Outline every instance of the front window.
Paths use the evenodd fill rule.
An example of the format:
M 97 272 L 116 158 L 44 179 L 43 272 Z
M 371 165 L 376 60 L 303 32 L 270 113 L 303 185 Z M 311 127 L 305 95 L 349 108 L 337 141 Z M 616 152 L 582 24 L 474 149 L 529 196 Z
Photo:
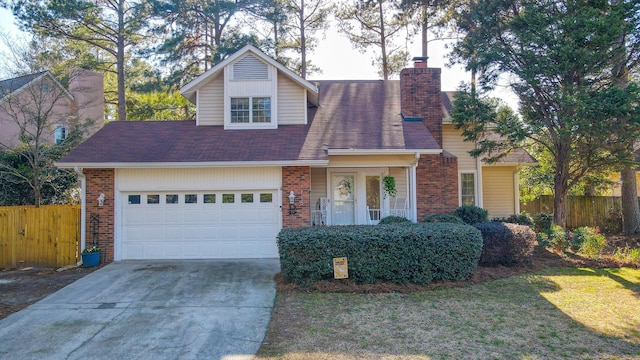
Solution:
M 476 201 L 475 200 L 475 173 L 462 173 L 461 176 L 461 206 L 474 206 Z
M 270 97 L 251 97 L 249 98 L 231 98 L 231 123 L 237 124 L 252 123 L 271 123 L 271 104 Z

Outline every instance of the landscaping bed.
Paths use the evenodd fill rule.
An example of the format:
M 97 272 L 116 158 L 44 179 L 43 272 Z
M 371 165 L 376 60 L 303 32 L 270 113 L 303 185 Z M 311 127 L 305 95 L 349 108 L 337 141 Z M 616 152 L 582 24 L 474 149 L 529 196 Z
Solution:
M 26 268 L 18 270 L 0 271 L 0 319 L 4 318 L 30 305 L 86 275 L 96 270 L 97 266 L 93 268 L 75 268 L 59 271 L 52 269 Z

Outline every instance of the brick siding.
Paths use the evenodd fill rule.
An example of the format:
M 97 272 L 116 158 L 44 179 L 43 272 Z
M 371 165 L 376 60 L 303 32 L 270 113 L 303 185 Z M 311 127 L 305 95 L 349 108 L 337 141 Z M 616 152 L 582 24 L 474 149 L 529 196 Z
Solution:
M 310 226 L 310 196 L 311 176 L 310 167 L 306 166 L 291 166 L 282 168 L 282 208 L 283 228 L 292 228 Z M 296 214 L 289 215 L 289 197 L 290 191 L 293 191 L 296 196 L 295 204 L 296 208 Z
M 97 236 L 98 240 L 97 246 L 102 249 L 101 254 L 101 263 L 108 263 L 113 262 L 114 258 L 114 188 L 115 178 L 114 169 L 85 169 L 84 172 L 86 179 L 86 246 L 90 248 L 93 244 L 94 233 L 91 225 L 91 215 L 98 215 L 100 223 Z M 97 200 L 101 193 L 105 194 L 105 198 L 104 205 L 99 208 Z
M 436 141 L 442 146 L 442 111 L 441 88 L 441 69 L 437 68 L 418 67 L 416 68 L 406 68 L 402 70 L 400 74 L 401 110 L 404 116 L 413 117 L 422 117 L 424 123 L 429 130 Z
M 444 156 L 441 154 L 434 154 L 432 155 L 423 155 L 420 157 L 416 171 L 417 185 L 416 191 L 417 195 L 417 220 L 420 221 L 430 215 L 446 213 L 452 213 L 458 206 L 459 201 L 458 196 L 458 173 L 457 158 Z

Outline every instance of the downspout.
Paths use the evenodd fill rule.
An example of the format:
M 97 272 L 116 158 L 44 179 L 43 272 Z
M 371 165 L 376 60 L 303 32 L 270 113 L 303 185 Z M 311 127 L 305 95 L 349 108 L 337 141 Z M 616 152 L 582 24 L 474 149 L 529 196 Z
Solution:
M 514 181 L 514 196 L 515 202 L 514 206 L 515 214 L 520 214 L 520 205 L 519 184 L 519 171 L 520 167 L 518 166 L 514 172 L 514 177 L 513 175 Z
M 417 222 L 417 176 L 416 171 L 418 162 L 420 157 L 420 153 L 416 152 L 414 162 L 411 164 L 409 173 L 410 181 L 409 180 L 410 186 L 410 207 L 412 210 L 411 219 L 413 222 Z
M 84 250 L 86 246 L 86 178 L 81 168 L 75 166 L 74 170 L 78 176 L 78 180 L 80 184 L 81 190 L 81 238 L 80 249 Z M 77 262 L 77 266 L 83 265 L 81 260 Z

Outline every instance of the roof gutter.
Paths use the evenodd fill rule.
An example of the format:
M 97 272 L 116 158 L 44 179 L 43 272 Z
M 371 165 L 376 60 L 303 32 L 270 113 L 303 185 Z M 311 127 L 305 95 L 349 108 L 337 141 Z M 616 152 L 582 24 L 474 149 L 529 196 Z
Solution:
M 151 168 L 183 168 L 206 167 L 244 167 L 261 166 L 265 167 L 286 166 L 325 166 L 329 164 L 329 160 L 292 160 L 290 161 L 248 161 L 226 162 L 84 162 L 56 162 L 55 166 L 62 168 Z
M 403 155 L 428 154 L 440 154 L 444 151 L 441 149 L 390 149 L 386 150 L 376 149 L 327 149 L 328 155 Z

